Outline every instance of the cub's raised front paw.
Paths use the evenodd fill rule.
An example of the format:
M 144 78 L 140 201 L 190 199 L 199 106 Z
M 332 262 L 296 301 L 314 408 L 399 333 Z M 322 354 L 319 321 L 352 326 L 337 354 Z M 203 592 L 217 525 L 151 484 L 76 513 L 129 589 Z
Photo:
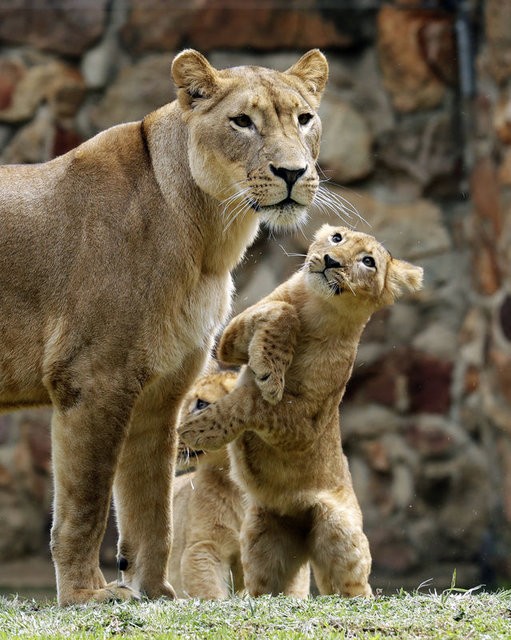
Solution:
M 255 381 L 259 389 L 264 400 L 270 404 L 273 405 L 277 404 L 282 398 L 284 390 L 284 376 L 277 373 L 269 373 L 260 377 L 255 376 Z
M 221 448 L 225 443 L 225 434 L 219 432 L 215 422 L 203 414 L 210 413 L 207 409 L 198 414 L 187 417 L 181 424 L 178 430 L 179 438 L 187 445 L 196 451 L 203 450 L 215 450 Z

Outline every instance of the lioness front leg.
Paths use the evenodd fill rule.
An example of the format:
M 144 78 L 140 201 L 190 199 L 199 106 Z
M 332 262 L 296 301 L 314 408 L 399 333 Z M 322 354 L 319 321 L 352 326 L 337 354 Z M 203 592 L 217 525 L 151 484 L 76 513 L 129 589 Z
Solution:
M 175 592 L 166 579 L 166 569 L 171 548 L 172 532 L 172 505 L 171 500 L 177 437 L 175 425 L 180 401 L 169 394 L 161 393 L 147 393 L 137 404 L 134 410 L 128 434 L 121 455 L 115 478 L 114 489 L 115 504 L 119 529 L 119 565 L 123 575 L 123 584 L 151 598 L 163 596 L 175 598 Z
M 103 392 L 99 397 L 79 402 L 74 406 L 66 408 L 55 406 L 52 423 L 52 442 L 55 492 L 54 497 L 54 521 L 51 537 L 52 554 L 55 565 L 59 605 L 76 604 L 93 600 L 129 599 L 136 595 L 129 589 L 117 587 L 108 588 L 99 567 L 99 551 L 105 528 L 110 503 L 115 466 L 125 433 L 129 417 L 129 408 L 132 398 L 129 393 L 116 393 L 111 396 Z
M 292 361 L 300 324 L 295 308 L 284 301 L 274 301 L 255 305 L 233 319 L 224 332 L 218 348 L 218 356 L 222 361 L 232 364 L 247 364 L 254 373 L 256 383 L 264 399 L 271 404 L 275 404 L 281 400 L 285 385 L 285 374 Z

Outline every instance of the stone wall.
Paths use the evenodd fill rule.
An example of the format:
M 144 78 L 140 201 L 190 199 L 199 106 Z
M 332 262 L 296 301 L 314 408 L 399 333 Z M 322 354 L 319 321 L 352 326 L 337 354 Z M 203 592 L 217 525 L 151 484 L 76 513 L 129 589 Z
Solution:
M 511 489 L 511 206 L 511 0 L 464 3 L 475 42 L 476 94 L 459 75 L 470 70 L 470 56 L 460 58 L 460 13 L 437 9 L 450 3 L 401 0 L 396 2 L 303 0 L 231 3 L 226 0 L 97 0 L 60 0 L 58 7 L 48 0 L 31 4 L 18 0 L 0 7 L 0 162 L 40 162 L 65 152 L 100 130 L 122 121 L 136 119 L 174 97 L 169 72 L 172 53 L 187 45 L 201 49 L 217 67 L 253 63 L 285 69 L 307 48 L 318 46 L 328 55 L 332 75 L 321 109 L 324 133 L 320 165 L 333 193 L 346 205 L 339 210 L 347 222 L 377 235 L 395 255 L 415 261 L 425 267 L 425 290 L 376 315 L 367 327 L 341 414 L 342 431 L 373 552 L 375 587 L 414 586 L 431 577 L 437 589 L 449 584 L 455 568 L 459 585 L 506 583 L 511 577 L 510 551 Z M 50 503 L 48 411 L 0 416 L 0 559 L 47 549 Z M 318 207 L 303 234 L 277 239 L 260 236 L 237 273 L 237 312 L 272 289 L 296 268 L 314 230 L 332 215 Z M 104 557 L 114 557 L 111 540 Z

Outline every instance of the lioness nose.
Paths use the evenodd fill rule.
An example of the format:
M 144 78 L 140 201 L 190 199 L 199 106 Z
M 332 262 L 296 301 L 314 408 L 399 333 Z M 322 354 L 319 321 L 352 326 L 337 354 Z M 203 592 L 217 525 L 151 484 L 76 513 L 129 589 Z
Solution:
M 332 258 L 327 254 L 324 257 L 325 268 L 336 268 L 341 267 L 341 264 L 337 261 Z
M 295 183 L 305 172 L 307 167 L 299 169 L 290 169 L 282 167 L 276 167 L 272 164 L 270 164 L 270 169 L 274 175 L 281 178 L 285 181 L 290 189 Z

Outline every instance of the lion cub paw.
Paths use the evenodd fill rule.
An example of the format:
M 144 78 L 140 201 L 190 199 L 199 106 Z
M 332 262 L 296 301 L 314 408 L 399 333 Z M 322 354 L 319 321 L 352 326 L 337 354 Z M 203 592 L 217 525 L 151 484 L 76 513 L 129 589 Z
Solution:
M 192 415 L 185 418 L 178 429 L 179 438 L 189 447 L 195 450 L 215 450 L 221 448 L 225 443 L 220 434 L 215 428 L 215 423 L 212 423 L 207 414 L 211 413 L 205 409 L 197 415 Z
M 253 371 L 256 383 L 264 400 L 273 405 L 277 404 L 282 399 L 285 383 L 285 374 L 290 361 L 283 357 L 273 360 L 261 353 L 262 354 L 252 354 L 249 360 L 248 366 Z
M 284 390 L 284 375 L 276 373 L 269 373 L 259 377 L 256 374 L 255 381 L 259 389 L 264 400 L 270 404 L 273 405 L 277 404 L 282 398 Z

